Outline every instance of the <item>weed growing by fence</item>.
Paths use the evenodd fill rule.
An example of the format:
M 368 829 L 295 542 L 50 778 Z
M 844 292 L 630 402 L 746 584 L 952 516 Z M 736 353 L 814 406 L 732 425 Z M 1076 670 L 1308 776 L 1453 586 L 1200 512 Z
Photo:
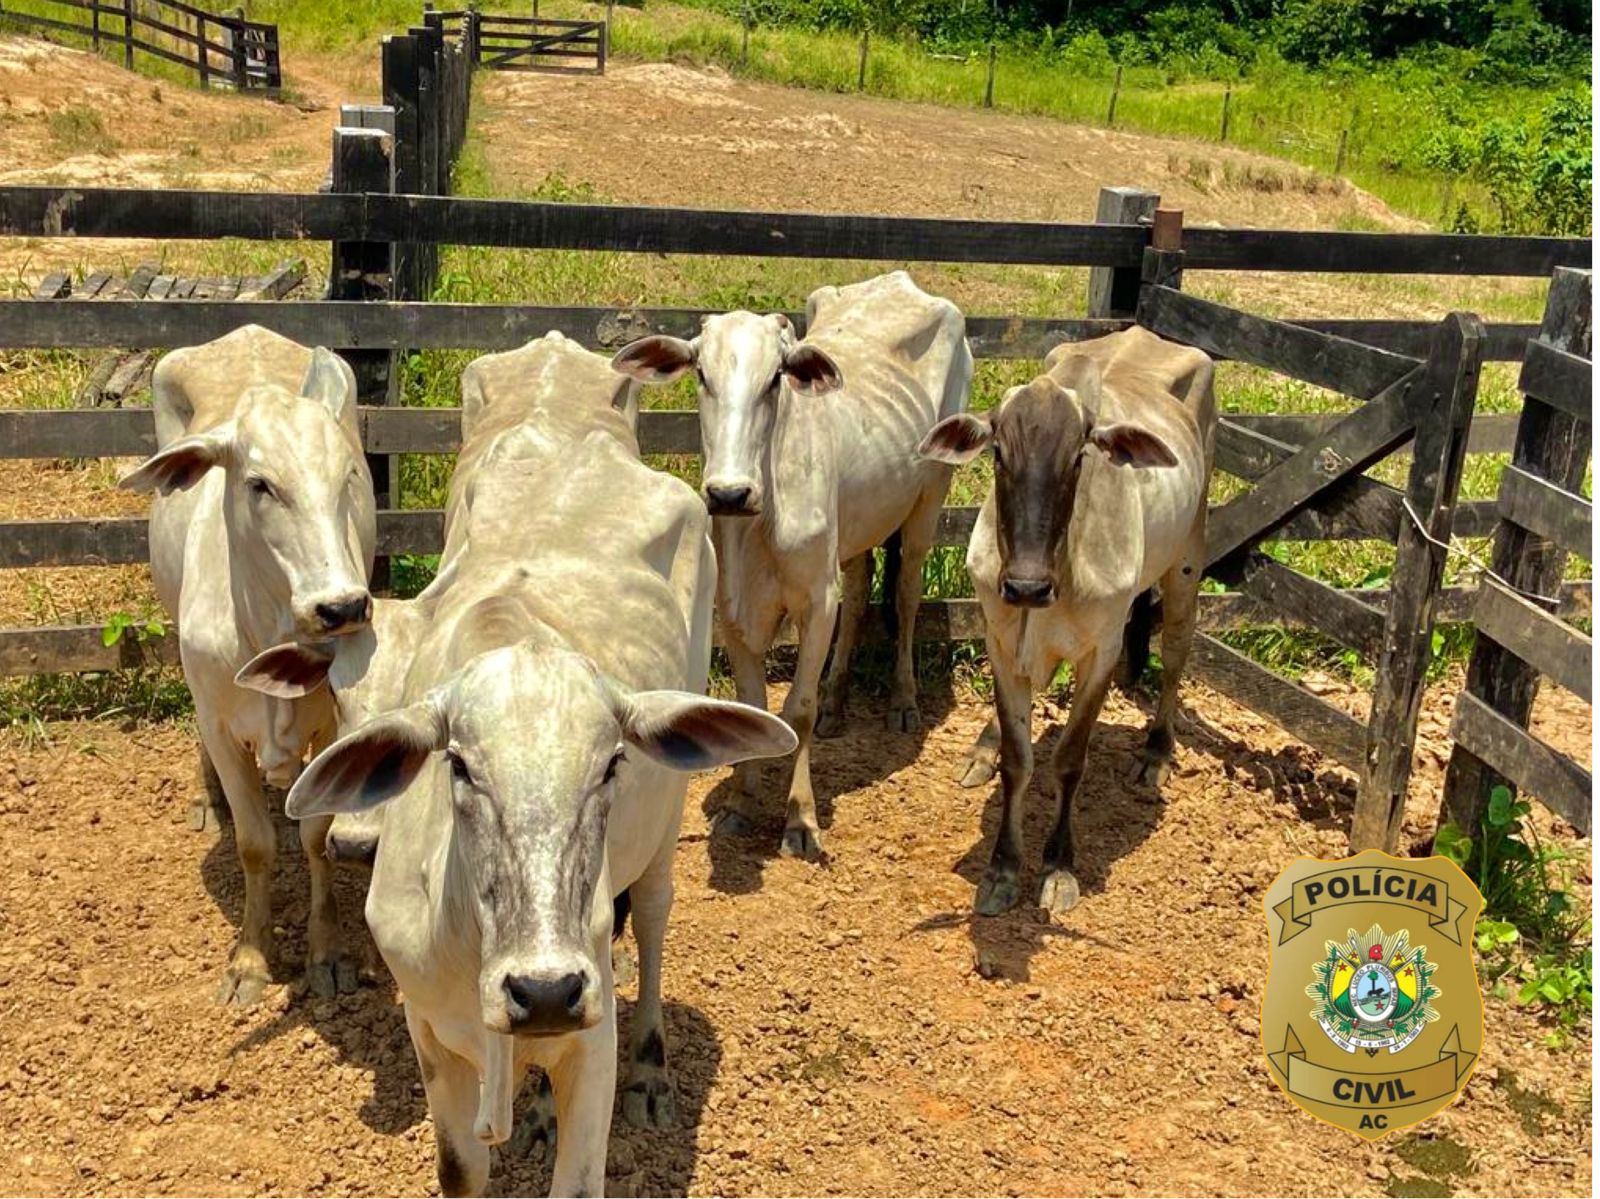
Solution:
M 1506 786 L 1494 787 L 1479 830 L 1472 834 L 1451 822 L 1442 826 L 1435 837 L 1435 850 L 1453 861 L 1472 877 L 1485 901 L 1476 934 L 1481 968 L 1500 996 L 1515 994 L 1518 1002 L 1548 1007 L 1558 1024 L 1551 1041 L 1561 1044 L 1566 1032 L 1592 1013 L 1592 966 L 1591 923 L 1571 891 L 1572 876 L 1582 864 L 1562 847 L 1539 838 L 1528 801 L 1514 797 Z

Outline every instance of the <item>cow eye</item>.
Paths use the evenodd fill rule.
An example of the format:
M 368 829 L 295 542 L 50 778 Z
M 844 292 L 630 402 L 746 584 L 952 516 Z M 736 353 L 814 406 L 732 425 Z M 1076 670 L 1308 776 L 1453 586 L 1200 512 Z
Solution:
M 992 451 L 994 465 L 997 472 L 1004 469 L 1004 463 L 1001 448 L 997 442 L 993 444 Z
M 453 779 L 466 785 L 472 785 L 472 775 L 464 760 L 459 753 L 453 750 L 446 750 L 446 756 L 449 763 Z
M 624 750 L 618 749 L 609 762 L 602 779 L 602 785 L 608 784 L 614 780 L 620 766 L 625 760 Z
M 252 496 L 267 498 L 276 498 L 276 494 L 271 484 L 263 476 L 251 476 L 247 481 L 247 486 Z

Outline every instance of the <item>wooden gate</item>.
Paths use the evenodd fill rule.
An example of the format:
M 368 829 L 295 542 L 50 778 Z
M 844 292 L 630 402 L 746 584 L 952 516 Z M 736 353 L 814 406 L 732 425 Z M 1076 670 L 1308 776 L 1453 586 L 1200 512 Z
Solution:
M 477 64 L 488 69 L 531 71 L 560 74 L 604 74 L 608 47 L 607 24 L 602 20 L 564 20 L 479 13 L 477 19 Z
M 1435 615 L 1485 343 L 1484 325 L 1476 316 L 1456 313 L 1437 324 L 1424 357 L 1400 354 L 1186 296 L 1172 286 L 1181 280 L 1182 252 L 1154 247 L 1146 251 L 1137 322 L 1162 336 L 1200 348 L 1216 357 L 1248 363 L 1360 400 L 1360 406 L 1298 445 L 1287 444 L 1225 416 L 1218 425 L 1216 467 L 1255 486 L 1212 512 L 1208 525 L 1207 574 L 1239 587 L 1289 620 L 1317 629 L 1365 657 L 1377 671 L 1370 717 L 1366 724 L 1204 633 L 1197 634 L 1193 668 L 1206 682 L 1360 774 L 1351 847 L 1392 847 L 1399 831 Z M 1311 514 L 1318 523 L 1351 525 L 1362 535 L 1398 546 L 1386 610 L 1370 607 L 1359 598 L 1284 566 L 1255 547 L 1291 521 Z M 1412 459 L 1404 492 L 1365 476 L 1366 469 L 1409 445 Z
M 1479 633 L 1451 730 L 1455 744 L 1445 778 L 1444 815 L 1469 835 L 1476 837 L 1492 788 L 1503 781 L 1536 797 L 1588 837 L 1591 829 L 1592 774 L 1527 731 L 1534 697 L 1541 675 L 1592 704 L 1591 638 L 1560 620 L 1554 600 L 1568 553 L 1587 559 L 1592 553 L 1592 504 L 1579 493 L 1590 458 L 1592 442 L 1592 291 L 1590 272 L 1562 268 L 1555 272 L 1540 337 L 1528 344 L 1520 384 L 1525 397 L 1512 459 L 1502 478 L 1490 573 L 1482 580 L 1473 618 Z

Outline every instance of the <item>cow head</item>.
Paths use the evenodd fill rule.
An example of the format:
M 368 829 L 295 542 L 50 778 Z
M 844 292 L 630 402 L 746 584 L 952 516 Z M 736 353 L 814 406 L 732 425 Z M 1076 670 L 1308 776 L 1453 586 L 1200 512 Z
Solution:
M 667 336 L 653 336 L 636 341 L 615 355 L 613 368 L 644 383 L 667 383 L 693 369 L 697 376 L 704 465 L 702 492 L 712 515 L 751 516 L 761 513 L 766 497 L 768 473 L 766 463 L 782 383 L 799 397 L 825 394 L 843 386 L 842 375 L 833 360 L 821 349 L 797 340 L 787 316 L 739 311 L 705 318 L 700 335 L 691 341 Z
M 988 413 L 961 413 L 939 422 L 925 437 L 918 450 L 926 458 L 954 465 L 970 462 L 986 447 L 992 447 L 995 476 L 996 529 L 1001 565 L 998 587 L 1003 602 L 1020 607 L 1047 607 L 1056 600 L 1064 541 L 1073 512 L 1082 462 L 1086 453 L 1100 453 L 1119 466 L 1146 467 L 1174 466 L 1178 462 L 1167 445 L 1152 433 L 1126 422 L 1097 422 L 1099 376 L 1092 364 L 1077 358 L 1064 386 L 1051 376 L 1039 376 L 1027 385 L 1009 390 L 998 407 Z
M 427 768 L 451 810 L 450 901 L 464 905 L 480 933 L 479 992 L 484 1025 L 498 1033 L 557 1034 L 592 1026 L 602 1017 L 600 955 L 607 952 L 613 909 L 605 849 L 609 811 L 619 786 L 652 762 L 680 771 L 705 770 L 755 757 L 784 755 L 794 749 L 796 737 L 781 720 L 755 708 L 675 691 L 628 692 L 599 674 L 587 658 L 526 642 L 477 656 L 423 702 L 378 716 L 334 743 L 313 761 L 289 793 L 287 809 L 292 818 L 365 810 L 402 792 Z
M 298 396 L 272 384 L 253 387 L 243 393 L 232 419 L 209 430 L 182 438 L 158 452 L 120 482 L 125 489 L 169 495 L 197 484 L 214 466 L 224 472 L 223 508 L 236 594 L 249 609 L 274 612 L 264 623 L 303 639 L 319 639 L 359 630 L 370 620 L 371 598 L 365 583 L 374 552 L 375 516 L 371 481 L 354 428 L 355 381 L 349 366 L 326 349 L 318 348 Z

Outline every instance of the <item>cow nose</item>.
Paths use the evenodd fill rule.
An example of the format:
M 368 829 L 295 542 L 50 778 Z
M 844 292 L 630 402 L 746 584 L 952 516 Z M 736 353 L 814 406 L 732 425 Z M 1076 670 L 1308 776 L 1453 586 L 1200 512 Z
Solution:
M 1054 600 L 1054 585 L 1047 579 L 1030 579 L 1005 576 L 1001 583 L 1001 597 L 1007 604 L 1026 607 L 1046 607 Z
M 518 1031 L 539 1032 L 556 1032 L 572 1030 L 582 1026 L 587 980 L 586 973 L 575 971 L 562 974 L 542 975 L 506 975 L 502 985 L 511 1005 L 512 1026 Z
M 712 515 L 752 515 L 755 510 L 752 504 L 753 486 L 746 484 L 707 484 L 704 489 L 708 509 Z
M 325 630 L 332 632 L 368 622 L 371 616 L 371 599 L 369 593 L 363 591 L 335 601 L 318 602 L 315 606 L 315 613 Z

